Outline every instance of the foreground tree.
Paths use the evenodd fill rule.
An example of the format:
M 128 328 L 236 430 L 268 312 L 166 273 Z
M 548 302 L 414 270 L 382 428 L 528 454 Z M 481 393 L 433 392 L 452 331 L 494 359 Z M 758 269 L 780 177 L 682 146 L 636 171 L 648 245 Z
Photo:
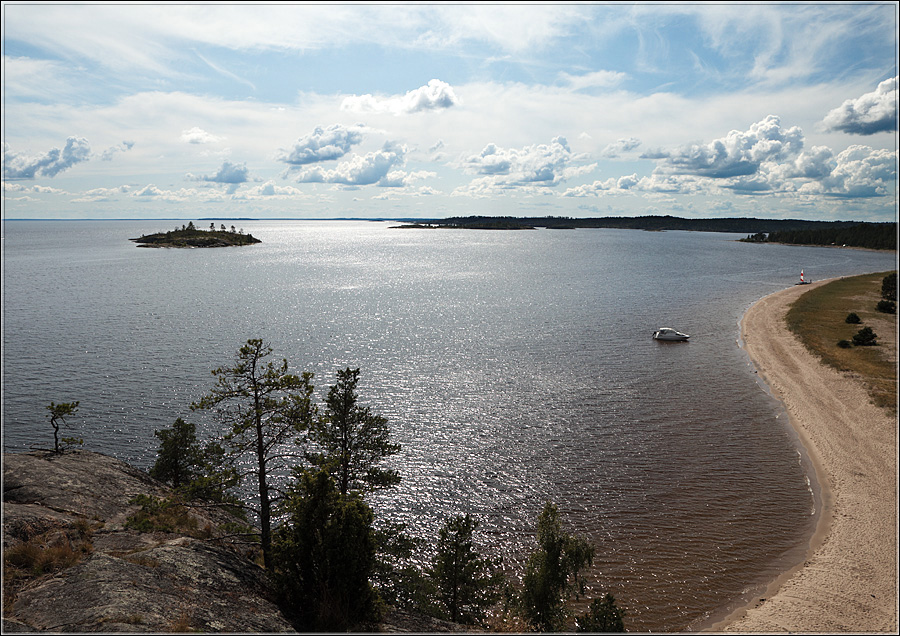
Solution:
M 284 607 L 302 630 L 333 632 L 347 631 L 362 622 L 376 618 L 379 597 L 370 583 L 376 564 L 373 512 L 357 495 L 341 495 L 328 471 L 297 470 L 295 483 L 282 506 L 288 517 L 274 534 L 272 576 Z
M 209 394 L 190 406 L 194 410 L 211 410 L 227 430 L 222 439 L 224 451 L 222 460 L 234 467 L 238 481 L 246 476 L 255 476 L 258 507 L 247 506 L 259 516 L 261 545 L 266 568 L 271 564 L 271 540 L 273 507 L 285 494 L 276 484 L 279 476 L 286 477 L 300 455 L 291 447 L 302 442 L 304 433 L 314 418 L 315 408 L 311 400 L 311 372 L 299 376 L 288 373 L 287 360 L 277 364 L 266 360 L 273 350 L 260 339 L 251 339 L 239 350 L 233 367 L 222 367 L 212 371 L 219 381 Z
M 505 580 L 500 569 L 500 560 L 481 557 L 473 544 L 473 535 L 479 523 L 466 514 L 447 521 L 439 533 L 437 552 L 427 573 L 436 590 L 435 599 L 440 609 L 440 616 L 451 621 L 472 624 L 483 624 L 487 616 L 487 610 L 501 600 Z
M 337 383 L 330 388 L 325 404 L 325 411 L 312 425 L 308 437 L 317 447 L 317 451 L 308 453 L 307 458 L 313 465 L 327 470 L 334 478 L 342 496 L 352 491 L 366 492 L 399 484 L 400 478 L 396 471 L 381 468 L 377 465 L 384 459 L 400 451 L 400 446 L 390 442 L 390 434 L 386 418 L 372 413 L 369 407 L 358 406 L 357 386 L 360 370 L 348 368 L 337 372 Z
M 50 423 L 54 431 L 54 452 L 61 453 L 59 434 L 61 425 L 68 426 L 66 418 L 76 413 L 80 402 L 76 401 L 69 403 L 64 403 L 56 404 L 52 402 L 46 408 L 50 413 Z M 69 438 L 63 438 L 64 447 L 67 442 L 75 442 L 79 443 L 82 441 Z
M 583 594 L 584 582 L 581 576 L 582 570 L 593 562 L 594 548 L 583 539 L 562 530 L 558 509 L 554 504 L 547 502 L 538 519 L 537 538 L 538 548 L 529 558 L 523 580 L 523 587 L 520 598 L 520 608 L 524 619 L 533 629 L 543 632 L 562 631 L 568 616 L 565 603 L 571 593 Z

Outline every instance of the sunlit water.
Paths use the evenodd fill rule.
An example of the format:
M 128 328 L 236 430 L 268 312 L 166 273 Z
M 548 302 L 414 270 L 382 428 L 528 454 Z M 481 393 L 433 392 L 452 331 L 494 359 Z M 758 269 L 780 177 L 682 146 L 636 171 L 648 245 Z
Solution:
M 742 244 L 736 235 L 605 230 L 480 231 L 391 229 L 390 222 L 240 222 L 264 243 L 244 248 L 177 250 L 139 248 L 127 238 L 174 227 L 176 222 L 6 222 L 3 241 L 3 439 L 6 452 L 53 444 L 44 406 L 53 401 L 81 401 L 73 431 L 88 447 L 148 469 L 158 447 L 153 432 L 184 416 L 210 436 L 215 425 L 187 408 L 214 383 L 209 370 L 227 364 L 247 338 L 265 338 L 295 372 L 314 371 L 318 396 L 323 396 L 339 367 L 361 367 L 360 398 L 388 420 L 402 451 L 392 463 L 404 477 L 400 486 L 373 500 L 379 517 L 408 523 L 413 534 L 432 540 L 446 517 L 467 512 L 479 519 L 486 551 L 503 555 L 511 577 L 519 574 L 532 545 L 536 517 L 546 500 L 558 504 L 567 527 L 587 537 L 598 549 L 591 576 L 595 594 L 611 591 L 625 611 L 628 630 L 679 631 L 693 628 L 770 578 L 799 554 L 810 533 L 815 503 L 797 445 L 777 405 L 760 386 L 738 342 L 738 320 L 752 301 L 793 284 L 802 268 L 815 279 L 893 269 L 895 256 L 867 251 Z M 650 339 L 657 326 L 671 326 L 693 335 L 689 343 L 665 344 Z

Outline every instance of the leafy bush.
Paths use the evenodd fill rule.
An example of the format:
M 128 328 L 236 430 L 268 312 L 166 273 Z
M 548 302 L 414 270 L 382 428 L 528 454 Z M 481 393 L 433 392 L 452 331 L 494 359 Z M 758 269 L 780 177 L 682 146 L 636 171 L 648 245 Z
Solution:
M 877 311 L 884 313 L 891 314 L 896 314 L 896 305 L 893 301 L 883 300 L 879 301 L 876 307 Z
M 846 317 L 845 322 L 849 324 L 860 324 L 861 320 L 858 314 L 850 312 Z
M 284 509 L 289 518 L 274 533 L 272 549 L 271 573 L 284 608 L 296 622 L 301 631 L 346 631 L 363 622 L 377 617 L 379 598 L 369 580 L 375 569 L 376 557 L 372 510 L 356 495 L 342 495 L 328 472 L 323 469 L 317 472 L 297 471 L 297 480 L 287 498 Z
M 890 301 L 897 301 L 897 272 L 893 272 L 885 277 L 882 282 L 882 288 L 881 293 L 883 299 Z
M 852 343 L 847 340 L 843 339 L 839 341 L 838 340 L 837 346 L 841 348 L 850 348 L 852 347 Z
M 865 327 L 853 336 L 853 344 L 857 346 L 872 346 L 876 344 L 877 335 L 874 332 L 870 327 Z
M 170 533 L 181 532 L 189 534 L 196 530 L 197 520 L 189 515 L 186 506 L 173 499 L 163 499 L 145 495 L 137 495 L 128 503 L 141 505 L 140 509 L 126 519 L 125 527 L 140 532 L 163 532 Z
M 624 611 L 617 607 L 613 596 L 608 593 L 602 598 L 597 598 L 592 601 L 588 611 L 577 619 L 577 632 L 603 633 L 622 633 L 626 631 L 624 625 Z

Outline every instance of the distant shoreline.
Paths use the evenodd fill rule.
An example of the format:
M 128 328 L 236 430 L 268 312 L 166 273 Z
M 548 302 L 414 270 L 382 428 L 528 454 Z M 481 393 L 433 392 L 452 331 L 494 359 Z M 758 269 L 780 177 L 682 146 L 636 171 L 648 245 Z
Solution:
M 871 404 L 865 387 L 859 381 L 822 364 L 787 329 L 784 317 L 791 304 L 806 291 L 830 281 L 819 281 L 808 286 L 794 286 L 765 297 L 749 308 L 741 321 L 741 334 L 745 349 L 763 380 L 782 403 L 815 471 L 820 497 L 819 519 L 803 560 L 770 583 L 765 591 L 704 631 L 772 633 L 777 632 L 897 632 L 897 454 L 896 422 L 886 411 Z

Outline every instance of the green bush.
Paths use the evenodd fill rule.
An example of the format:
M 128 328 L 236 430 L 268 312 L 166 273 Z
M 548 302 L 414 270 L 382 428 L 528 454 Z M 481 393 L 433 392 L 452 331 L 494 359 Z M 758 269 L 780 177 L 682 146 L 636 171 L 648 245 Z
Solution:
M 192 533 L 196 530 L 197 523 L 196 519 L 190 516 L 186 507 L 173 499 L 163 499 L 145 495 L 138 495 L 129 501 L 129 503 L 140 505 L 140 509 L 126 519 L 125 527 L 139 532 Z
M 881 293 L 883 299 L 890 301 L 897 301 L 897 272 L 893 272 L 885 277 L 882 282 L 882 288 Z
M 592 601 L 588 611 L 577 619 L 577 631 L 595 633 L 622 633 L 626 631 L 624 625 L 624 611 L 617 607 L 613 596 L 608 593 L 602 598 L 597 598 Z
M 287 498 L 284 509 L 288 516 L 284 524 L 277 529 L 273 537 L 271 573 L 283 606 L 301 631 L 343 632 L 378 616 L 379 598 L 369 581 L 375 569 L 376 557 L 372 510 L 357 495 L 341 495 L 332 477 L 324 469 L 317 472 L 305 471 L 297 473 L 297 480 Z
M 877 335 L 874 332 L 870 327 L 865 327 L 853 336 L 853 344 L 857 346 L 872 346 L 876 344 Z
M 860 324 L 861 320 L 858 314 L 850 312 L 846 317 L 845 322 L 849 324 Z
M 843 339 L 839 341 L 838 340 L 837 346 L 841 348 L 850 348 L 852 347 L 852 343 L 847 340 Z
M 896 314 L 896 306 L 894 301 L 883 300 L 879 301 L 876 307 L 877 311 L 884 313 L 891 314 Z

